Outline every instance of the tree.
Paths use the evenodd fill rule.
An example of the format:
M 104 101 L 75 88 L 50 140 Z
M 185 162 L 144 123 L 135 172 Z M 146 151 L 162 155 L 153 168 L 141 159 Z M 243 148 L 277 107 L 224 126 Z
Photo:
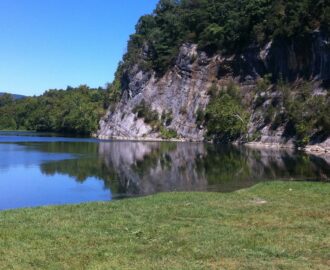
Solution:
M 7 105 L 9 105 L 13 103 L 14 101 L 14 99 L 12 95 L 7 93 L 3 93 L 5 94 L 0 95 L 0 107 Z

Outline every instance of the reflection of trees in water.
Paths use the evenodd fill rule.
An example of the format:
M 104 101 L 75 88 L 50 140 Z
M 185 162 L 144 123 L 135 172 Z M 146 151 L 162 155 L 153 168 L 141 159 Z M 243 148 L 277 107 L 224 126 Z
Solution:
M 57 173 L 69 175 L 81 183 L 89 177 L 95 177 L 103 181 L 106 188 L 111 189 L 113 194 L 125 194 L 130 195 L 149 194 L 161 191 L 184 190 L 204 190 L 208 189 L 228 191 L 250 186 L 261 181 L 276 179 L 315 179 L 330 178 L 330 165 L 320 158 L 283 150 L 261 150 L 230 146 L 218 146 L 194 143 L 135 142 L 125 142 L 77 143 L 55 143 L 40 145 L 39 150 L 54 153 L 73 153 L 77 154 L 75 159 L 44 163 L 41 167 L 42 172 L 46 174 L 53 174 Z
M 40 151 L 51 153 L 70 153 L 76 155 L 71 159 L 44 163 L 40 165 L 41 171 L 46 175 L 62 174 L 67 175 L 73 178 L 78 182 L 82 183 L 86 181 L 89 177 L 93 177 L 103 181 L 106 189 L 110 189 L 115 191 L 119 190 L 118 183 L 115 179 L 117 179 L 115 171 L 107 167 L 103 160 L 98 154 L 98 144 L 94 143 L 76 143 L 57 142 L 42 144 L 36 144 L 35 146 Z
M 66 153 L 75 155 L 90 154 L 96 154 L 98 149 L 98 145 L 96 143 L 92 142 L 60 142 L 62 141 L 56 142 L 57 141 L 53 142 L 38 142 L 18 143 L 18 145 L 27 146 L 26 150 L 35 150 L 48 153 Z
M 323 160 L 314 156 L 308 155 L 304 153 L 299 153 L 293 150 L 288 149 L 284 150 L 265 149 L 259 150 L 246 148 L 242 148 L 243 154 L 248 157 L 249 166 L 253 172 L 252 176 L 256 178 L 279 179 L 292 179 L 311 180 L 329 178 L 330 174 L 330 165 Z
M 330 166 L 324 160 L 310 156 L 287 149 L 278 150 L 270 149 L 255 149 L 244 147 L 233 146 L 207 145 L 207 155 L 201 159 L 198 159 L 197 164 L 199 171 L 203 171 L 207 177 L 209 185 L 215 185 L 217 190 L 230 191 L 251 186 L 261 181 L 274 180 L 286 180 L 291 179 L 300 180 L 329 178 L 330 174 Z
M 94 177 L 103 181 L 106 188 L 113 188 L 113 180 L 116 179 L 116 173 L 108 168 L 101 159 L 95 158 L 79 158 L 75 159 L 72 159 L 45 163 L 40 165 L 42 173 L 46 175 L 63 174 L 67 175 L 73 178 L 78 182 L 82 183 L 90 177 Z

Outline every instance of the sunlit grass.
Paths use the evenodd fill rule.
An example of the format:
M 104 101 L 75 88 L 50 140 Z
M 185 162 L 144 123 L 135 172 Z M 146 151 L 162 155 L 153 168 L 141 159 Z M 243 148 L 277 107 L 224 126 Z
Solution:
M 94 203 L 69 206 L 49 207 L 0 212 L 0 269 L 330 269 L 330 184 L 319 183 L 274 182 L 261 184 L 249 189 L 227 194 L 215 193 L 168 193 L 142 198 L 105 203 Z

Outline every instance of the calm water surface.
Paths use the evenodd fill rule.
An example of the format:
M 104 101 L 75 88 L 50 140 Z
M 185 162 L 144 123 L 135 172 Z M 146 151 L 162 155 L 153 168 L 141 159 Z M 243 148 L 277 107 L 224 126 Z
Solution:
M 258 150 L 241 147 L 217 146 L 198 143 L 125 142 L 111 141 L 100 141 L 93 139 L 57 137 L 53 134 L 0 132 L 0 210 L 24 207 L 86 202 L 91 201 L 103 201 L 121 198 L 144 195 L 167 191 L 212 191 L 227 192 L 251 186 L 259 182 L 279 179 L 286 180 L 305 180 L 318 181 L 330 179 L 330 162 L 318 157 L 292 151 Z

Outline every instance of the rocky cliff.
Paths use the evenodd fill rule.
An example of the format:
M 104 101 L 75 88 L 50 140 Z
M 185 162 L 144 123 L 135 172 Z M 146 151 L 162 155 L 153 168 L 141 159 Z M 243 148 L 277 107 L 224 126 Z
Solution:
M 143 139 L 162 139 L 159 131 L 154 129 L 133 111 L 143 100 L 151 110 L 157 111 L 160 121 L 162 114 L 170 114 L 171 119 L 166 128 L 175 130 L 179 138 L 200 141 L 204 138 L 204 129 L 196 126 L 196 112 L 198 109 L 205 110 L 209 97 L 207 91 L 214 79 L 215 81 L 217 74 L 217 57 L 212 58 L 208 58 L 205 53 L 197 51 L 197 46 L 192 44 L 185 44 L 181 48 L 174 67 L 169 70 L 165 75 L 160 78 L 156 77 L 155 72 L 151 71 L 144 72 L 136 64 L 131 70 L 127 70 L 124 77 L 126 87 L 122 91 L 122 97 L 120 101 L 113 110 L 109 110 L 107 114 L 101 121 L 98 135 L 100 138 Z
M 295 135 L 288 132 L 288 121 L 283 120 L 276 127 L 265 120 L 267 110 L 272 103 L 277 113 L 285 110 L 283 103 L 285 96 L 273 86 L 280 80 L 288 82 L 292 85 L 300 81 L 309 81 L 313 87 L 313 95 L 327 96 L 330 78 L 330 47 L 329 36 L 319 31 L 315 31 L 309 35 L 302 38 L 275 40 L 268 43 L 262 48 L 255 46 L 250 46 L 238 54 L 230 55 L 217 55 L 209 56 L 204 52 L 198 50 L 196 44 L 182 44 L 174 65 L 164 74 L 159 77 L 153 70 L 145 70 L 137 64 L 124 71 L 122 78 L 122 92 L 120 101 L 108 111 L 106 115 L 100 122 L 100 129 L 96 135 L 100 138 L 116 138 L 123 139 L 156 140 L 164 138 L 164 131 L 173 131 L 177 140 L 201 141 L 205 139 L 207 129 L 197 121 L 199 112 L 204 112 L 211 98 L 209 90 L 212 85 L 216 85 L 220 90 L 226 89 L 229 83 L 234 81 L 239 87 L 242 101 L 248 108 L 250 115 L 247 133 L 238 140 L 245 143 L 249 140 L 265 143 L 292 146 L 295 141 Z M 136 109 L 143 102 L 148 114 L 157 114 L 158 124 L 151 123 L 139 114 Z M 268 88 L 257 92 L 258 80 L 266 76 L 270 77 L 272 83 Z M 329 134 L 322 134 L 322 141 L 326 140 Z

